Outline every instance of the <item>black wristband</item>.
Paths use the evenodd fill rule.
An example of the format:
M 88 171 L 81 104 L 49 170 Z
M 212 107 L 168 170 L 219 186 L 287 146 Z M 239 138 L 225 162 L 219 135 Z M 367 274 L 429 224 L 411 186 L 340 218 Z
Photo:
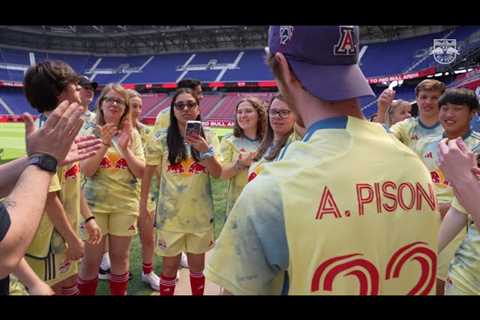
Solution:
M 0 241 L 2 241 L 9 229 L 11 224 L 10 215 L 4 203 L 0 201 Z
M 85 219 L 84 223 L 85 221 L 85 224 L 89 222 L 91 220 L 96 218 L 93 216 L 88 217 L 87 219 Z

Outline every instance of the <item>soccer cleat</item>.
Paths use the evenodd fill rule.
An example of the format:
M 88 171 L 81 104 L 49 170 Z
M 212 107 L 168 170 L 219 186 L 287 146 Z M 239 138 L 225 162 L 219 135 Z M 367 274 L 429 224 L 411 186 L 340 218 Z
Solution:
M 151 272 L 147 274 L 141 273 L 141 278 L 144 283 L 148 284 L 151 289 L 155 291 L 159 291 L 160 278 L 152 271 L 153 272 Z
M 109 280 L 110 276 L 110 268 L 106 269 L 107 270 L 101 268 L 100 266 L 99 271 L 98 278 L 101 280 Z

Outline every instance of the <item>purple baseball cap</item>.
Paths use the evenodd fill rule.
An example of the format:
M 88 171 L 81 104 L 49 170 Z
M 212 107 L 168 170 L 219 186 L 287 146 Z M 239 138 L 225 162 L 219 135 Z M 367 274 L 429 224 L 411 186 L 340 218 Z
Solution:
M 311 94 L 323 100 L 330 101 L 335 101 L 364 96 L 375 96 L 367 80 L 363 74 L 358 64 L 359 44 L 359 26 L 270 26 L 268 38 L 269 51 L 273 54 L 279 52 L 283 53 L 291 66 L 296 76 Z

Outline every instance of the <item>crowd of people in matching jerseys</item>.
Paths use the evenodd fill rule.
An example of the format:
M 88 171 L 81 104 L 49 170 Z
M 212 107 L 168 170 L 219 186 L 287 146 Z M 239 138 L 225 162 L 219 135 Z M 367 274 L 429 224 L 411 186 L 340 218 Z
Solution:
M 16 277 L 10 284 L 10 293 L 74 295 L 96 295 L 99 277 L 107 278 L 111 295 L 126 295 L 131 272 L 129 262 L 133 237 L 140 233 L 143 264 L 141 279 L 161 295 L 174 295 L 180 265 L 188 266 L 192 295 L 203 295 L 205 286 L 206 251 L 216 248 L 207 268 L 207 278 L 224 288 L 224 293 L 255 294 L 305 293 L 304 284 L 297 285 L 303 269 L 294 262 L 303 245 L 307 249 L 310 244 L 292 241 L 297 222 L 289 214 L 274 222 L 279 229 L 285 228 L 285 234 L 274 231 L 271 240 L 264 239 L 275 213 L 262 215 L 261 207 L 272 201 L 272 208 L 280 212 L 294 210 L 302 195 L 288 192 L 289 188 L 301 188 L 301 179 L 276 186 L 270 198 L 260 190 L 266 179 L 253 184 L 244 196 L 243 189 L 268 171 L 267 176 L 297 174 L 291 163 L 297 154 L 304 155 L 310 152 L 303 144 L 316 143 L 325 149 L 325 158 L 342 151 L 329 148 L 322 140 L 322 128 L 331 139 L 352 143 L 333 129 L 375 131 L 381 148 L 393 148 L 409 162 L 413 150 L 430 174 L 432 189 L 416 186 L 427 200 L 427 189 L 434 193 L 435 203 L 431 203 L 433 211 L 439 212 L 438 257 L 433 264 L 434 271 L 426 294 L 479 294 L 480 263 L 478 227 L 480 223 L 472 198 L 463 195 L 463 184 L 451 173 L 461 171 L 447 161 L 450 148 L 461 151 L 476 177 L 480 177 L 476 157 L 480 150 L 480 134 L 471 130 L 470 123 L 480 106 L 474 91 L 466 89 L 449 89 L 440 81 L 429 79 L 421 81 L 415 88 L 418 116 L 412 118 L 412 103 L 395 99 L 395 91 L 387 88 L 378 98 L 378 112 L 365 129 L 349 115 L 329 123 L 308 124 L 306 116 L 299 111 L 298 102 L 305 98 L 307 91 L 318 97 L 323 95 L 320 89 L 297 86 L 296 81 L 304 81 L 301 68 L 295 69 L 299 80 L 289 74 L 283 53 L 289 51 L 283 47 L 291 38 L 280 38 L 281 46 L 269 55 L 282 93 L 267 101 L 248 96 L 235 105 L 233 132 L 219 139 L 211 128 L 203 126 L 198 134 L 187 134 L 187 122 L 202 121 L 202 88 L 199 80 L 180 81 L 168 107 L 160 112 L 152 128 L 141 123 L 142 97 L 138 92 L 112 83 L 103 87 L 95 104 L 95 112 L 86 112 L 81 136 L 95 135 L 102 142 L 93 156 L 59 167 L 49 186 L 44 215 L 24 257 L 13 272 Z M 60 61 L 45 61 L 29 68 L 25 76 L 25 90 L 28 101 L 41 114 L 36 124 L 41 129 L 59 101 L 77 102 L 87 108 L 91 105 L 97 84 L 77 75 L 68 64 Z M 214 236 L 214 206 L 211 179 L 225 179 L 226 222 L 219 241 Z M 315 218 L 350 216 L 350 211 L 340 212 L 332 194 L 339 191 L 322 186 L 323 194 Z M 383 185 L 365 197 L 360 190 L 359 199 L 381 210 L 380 193 L 388 195 L 387 186 Z M 320 287 L 314 281 L 323 281 L 321 273 L 327 269 L 326 263 L 316 269 L 310 292 L 333 290 L 331 283 Z M 399 293 L 373 282 L 374 286 L 359 293 Z M 362 94 L 348 92 L 332 99 L 338 101 L 368 94 L 363 88 Z M 156 274 L 153 263 L 155 253 L 162 257 L 161 273 Z M 319 28 L 318 35 L 336 38 L 339 33 Z M 339 293 L 351 294 L 356 290 L 346 285 Z M 404 211 L 408 201 L 399 199 L 398 203 Z M 278 38 L 278 30 L 270 33 L 270 41 Z M 235 233 L 237 228 L 246 232 L 248 236 Z M 308 174 L 299 171 L 298 176 L 308 179 Z M 375 133 L 366 139 L 374 144 Z M 370 154 L 372 167 L 377 155 Z M 274 197 L 282 198 L 283 202 L 273 202 Z M 290 240 L 283 249 L 284 237 Z M 335 49 L 343 42 L 334 41 Z M 285 196 L 291 197 L 291 203 L 286 203 Z M 360 160 L 350 159 L 351 166 Z M 342 34 L 355 31 L 347 28 Z M 287 160 L 282 172 L 283 157 Z M 344 50 L 349 49 L 347 40 Z

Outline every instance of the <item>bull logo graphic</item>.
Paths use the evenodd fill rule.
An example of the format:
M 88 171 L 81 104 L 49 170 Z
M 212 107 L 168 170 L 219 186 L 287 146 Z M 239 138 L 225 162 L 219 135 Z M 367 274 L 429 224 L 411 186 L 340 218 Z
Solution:
M 105 168 L 110 168 L 112 167 L 112 163 L 110 159 L 108 157 L 104 157 L 101 161 L 100 164 L 100 168 L 107 169 Z
M 74 164 L 71 168 L 64 172 L 64 178 L 66 179 L 70 179 L 74 180 L 78 175 L 80 172 L 80 168 L 78 164 Z
M 181 163 L 176 163 L 178 164 L 169 164 L 167 168 L 167 172 L 173 173 L 175 174 L 179 174 L 184 173 L 184 169 Z
M 117 161 L 116 164 L 115 168 L 122 169 L 127 169 L 128 167 L 128 165 L 125 159 L 121 159 Z
M 447 65 L 445 64 L 450 64 L 455 61 L 456 58 L 459 53 L 456 46 L 456 39 L 434 39 L 434 43 L 432 52 L 434 59 L 437 63 Z
M 195 162 L 191 164 L 189 168 L 189 173 L 196 174 L 202 173 L 206 173 L 206 167 L 196 162 Z

